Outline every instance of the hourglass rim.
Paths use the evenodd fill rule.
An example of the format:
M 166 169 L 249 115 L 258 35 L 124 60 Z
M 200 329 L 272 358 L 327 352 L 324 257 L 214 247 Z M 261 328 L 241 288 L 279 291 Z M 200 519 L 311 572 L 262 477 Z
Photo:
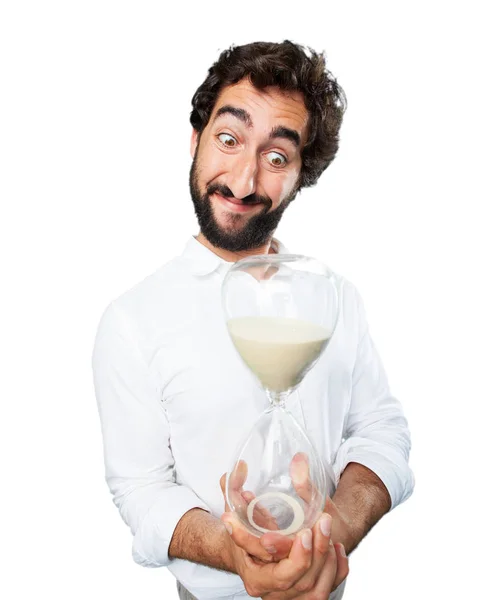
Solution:
M 248 256 L 237 261 L 230 267 L 229 271 L 233 271 L 241 269 L 250 264 L 271 264 L 297 262 L 314 263 L 318 265 L 324 271 L 326 275 L 330 277 L 334 274 L 328 266 L 320 260 L 310 256 L 299 254 L 282 254 L 268 254 Z

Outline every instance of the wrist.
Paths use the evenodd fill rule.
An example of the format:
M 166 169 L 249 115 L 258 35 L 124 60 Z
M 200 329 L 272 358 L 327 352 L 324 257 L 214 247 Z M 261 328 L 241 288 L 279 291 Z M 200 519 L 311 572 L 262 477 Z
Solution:
M 362 536 L 358 530 L 357 532 L 356 525 L 352 519 L 345 511 L 344 507 L 334 504 L 334 509 L 333 514 L 330 513 L 333 519 L 332 532 L 332 541 L 343 544 L 347 555 L 349 555 L 354 550 L 361 540 Z
M 233 573 L 238 574 L 236 566 L 235 558 L 234 543 L 231 536 L 222 522 L 222 527 L 223 531 L 222 533 L 221 554 L 222 560 L 225 565 L 225 570 L 229 571 Z

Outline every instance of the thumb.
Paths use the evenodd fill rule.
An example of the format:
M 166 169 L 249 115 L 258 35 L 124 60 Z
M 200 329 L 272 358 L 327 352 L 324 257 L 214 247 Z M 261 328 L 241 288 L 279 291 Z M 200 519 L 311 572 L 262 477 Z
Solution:
M 333 586 L 333 590 L 335 590 L 349 574 L 349 561 L 346 555 L 344 544 L 338 543 L 335 546 L 337 562 L 337 567 L 336 574 Z
M 220 519 L 223 524 L 229 533 L 231 536 L 233 531 L 234 526 L 234 522 L 232 513 L 228 512 L 225 512 L 221 515 Z
M 225 512 L 230 512 L 230 508 L 228 505 L 226 497 L 226 473 L 224 473 L 221 477 L 219 481 L 220 485 L 224 498 L 224 503 L 225 507 L 224 508 Z
M 227 473 L 224 473 L 219 480 L 220 486 L 225 497 L 226 474 Z

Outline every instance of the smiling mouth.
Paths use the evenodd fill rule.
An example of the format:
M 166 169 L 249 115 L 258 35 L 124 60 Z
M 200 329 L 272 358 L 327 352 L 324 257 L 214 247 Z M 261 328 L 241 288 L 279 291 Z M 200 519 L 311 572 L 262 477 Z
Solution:
M 227 198 L 223 196 L 217 192 L 213 194 L 218 197 L 224 205 L 238 212 L 245 212 L 256 206 L 262 205 L 262 202 L 250 203 L 246 203 L 236 198 Z

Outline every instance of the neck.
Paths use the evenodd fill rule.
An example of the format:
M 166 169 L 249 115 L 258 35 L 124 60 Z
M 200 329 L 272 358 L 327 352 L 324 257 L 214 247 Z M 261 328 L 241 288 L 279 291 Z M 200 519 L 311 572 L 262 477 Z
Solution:
M 258 248 L 244 251 L 233 252 L 213 246 L 205 237 L 201 231 L 196 239 L 215 254 L 228 262 L 236 262 L 248 256 L 268 254 L 275 254 L 276 252 L 272 245 L 272 238 L 264 245 Z

